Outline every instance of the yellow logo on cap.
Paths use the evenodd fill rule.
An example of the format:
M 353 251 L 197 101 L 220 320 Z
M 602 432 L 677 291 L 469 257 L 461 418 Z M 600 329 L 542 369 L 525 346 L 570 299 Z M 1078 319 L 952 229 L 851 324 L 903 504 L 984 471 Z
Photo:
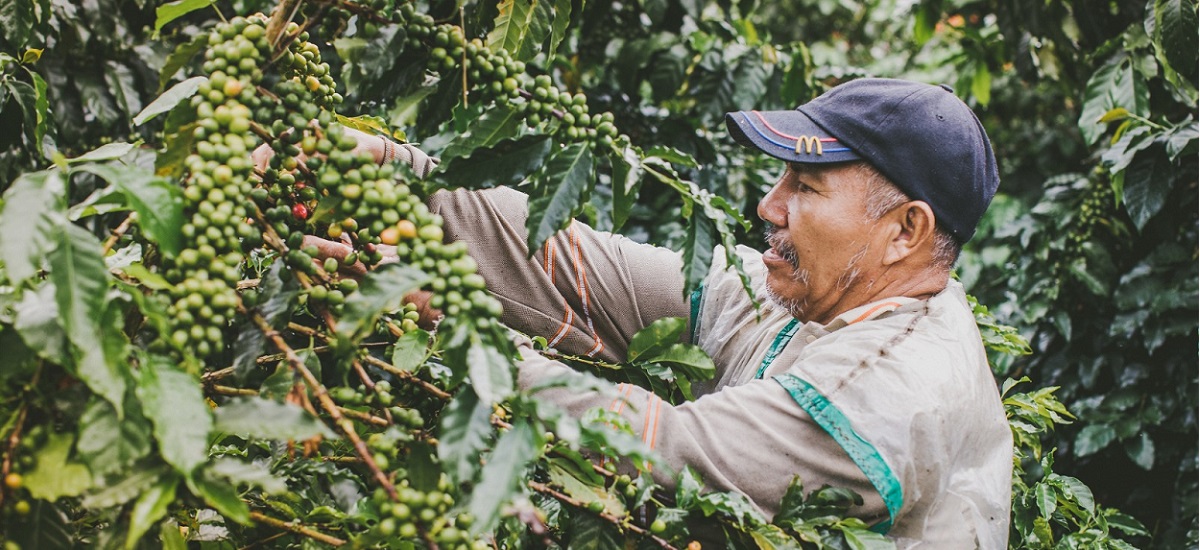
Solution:
M 823 155 L 823 150 L 822 143 L 819 137 L 815 136 L 802 136 L 796 137 L 795 153 L 800 155 L 802 147 L 807 155 L 813 152 L 814 146 L 817 155 Z

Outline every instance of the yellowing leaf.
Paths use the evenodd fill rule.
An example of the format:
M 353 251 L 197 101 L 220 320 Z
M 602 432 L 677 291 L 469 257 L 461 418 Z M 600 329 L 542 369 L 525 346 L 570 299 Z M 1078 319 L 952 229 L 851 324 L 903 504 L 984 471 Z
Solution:
M 26 65 L 35 63 L 40 60 L 40 58 L 44 50 L 42 49 L 37 49 L 31 48 L 26 50 L 22 56 L 21 63 Z

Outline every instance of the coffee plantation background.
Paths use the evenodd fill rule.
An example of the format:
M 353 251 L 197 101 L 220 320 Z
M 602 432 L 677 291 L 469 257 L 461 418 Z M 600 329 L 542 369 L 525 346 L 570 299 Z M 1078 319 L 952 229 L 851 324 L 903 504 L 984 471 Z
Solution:
M 734 547 L 874 547 L 887 543 L 843 515 L 853 496 L 798 487 L 786 512 L 769 524 L 733 495 L 701 494 L 702 481 L 688 477 L 668 504 L 646 478 L 625 479 L 586 465 L 580 448 L 641 455 L 634 442 L 559 415 L 513 388 L 505 340 L 493 325 L 449 322 L 430 351 L 404 309 L 364 306 L 430 282 L 414 271 L 382 269 L 359 285 L 331 283 L 289 258 L 288 231 L 329 231 L 319 215 L 268 219 L 270 209 L 302 203 L 337 208 L 302 193 L 265 196 L 259 226 L 285 225 L 261 247 L 247 247 L 236 290 L 246 306 L 216 324 L 224 347 L 207 354 L 156 345 L 173 333 L 167 299 L 180 252 L 193 244 L 179 229 L 196 211 L 182 192 L 194 178 L 197 77 L 214 74 L 203 53 L 237 33 L 217 31 L 226 19 L 276 11 L 302 25 L 316 52 L 294 70 L 315 77 L 310 100 L 302 88 L 290 113 L 333 106 L 346 125 L 415 142 L 444 162 L 424 186 L 401 166 L 397 173 L 419 196 L 436 186 L 475 187 L 522 183 L 534 198 L 539 240 L 571 216 L 683 251 L 694 284 L 718 242 L 762 243 L 753 207 L 777 175 L 777 163 L 745 154 L 724 135 L 726 110 L 791 108 L 841 81 L 867 74 L 951 84 L 984 120 L 1000 162 L 1002 189 L 957 272 L 975 298 L 998 383 L 1029 378 L 1006 395 L 1022 458 L 1014 482 L 1013 547 L 1195 548 L 1197 541 L 1197 5 L 1191 0 L 1038 2 L 894 1 L 714 2 L 703 1 L 295 2 L 182 0 L 0 0 L 0 260 L 0 410 L 3 420 L 3 537 L 22 548 L 355 545 L 540 547 L 687 546 L 689 521 L 708 516 Z M 624 365 L 618 375 L 678 397 L 687 377 L 646 363 Z M 279 128 L 260 125 L 244 142 L 272 141 L 287 149 Z M 282 64 L 262 64 L 264 87 L 280 86 Z M 666 322 L 649 340 L 672 342 L 680 330 Z M 659 522 L 626 514 L 650 502 Z M 346 305 L 326 301 L 335 289 Z

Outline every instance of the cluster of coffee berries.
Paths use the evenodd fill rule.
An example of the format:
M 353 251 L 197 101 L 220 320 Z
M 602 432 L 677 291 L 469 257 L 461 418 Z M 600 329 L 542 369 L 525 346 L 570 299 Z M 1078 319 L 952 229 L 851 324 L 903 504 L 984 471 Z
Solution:
M 402 480 L 396 487 L 398 498 L 393 502 L 383 490 L 377 490 L 371 499 L 379 511 L 380 519 L 373 529 L 380 536 L 390 539 L 426 540 L 434 542 L 438 547 L 456 550 L 479 550 L 490 548 L 486 541 L 474 539 L 470 536 L 469 529 L 474 520 L 467 512 L 455 516 L 450 514 L 455 502 L 449 481 L 443 476 L 436 489 L 426 492 L 411 487 L 407 479 Z
M 570 141 L 585 141 L 600 147 L 610 147 L 618 135 L 611 113 L 589 114 L 586 96 L 580 93 L 573 94 L 555 86 L 550 76 L 544 74 L 533 77 L 527 74 L 525 64 L 512 58 L 505 49 L 492 51 L 479 39 L 466 40 L 461 27 L 444 24 L 429 29 L 421 22 L 410 22 L 409 33 L 431 42 L 427 67 L 436 72 L 447 73 L 466 70 L 469 86 L 479 97 L 510 104 L 520 109 L 530 126 L 538 126 L 544 122 L 557 121 L 547 129 Z
M 174 327 L 168 341 L 178 349 L 190 351 L 200 359 L 224 349 L 224 329 L 235 312 L 237 301 L 236 286 L 241 277 L 240 266 L 244 258 L 243 247 L 255 247 L 262 241 L 259 229 L 247 222 L 247 214 L 254 208 L 243 201 L 250 191 L 253 168 L 249 153 L 258 145 L 258 138 L 252 131 L 252 113 L 261 101 L 254 89 L 264 76 L 259 66 L 269 51 L 263 24 L 238 17 L 217 27 L 210 33 L 203 67 L 209 76 L 192 99 L 197 119 L 194 135 L 195 151 L 184 160 L 188 174 L 184 191 L 186 221 L 181 229 L 188 245 L 172 261 L 164 274 L 172 286 L 168 313 Z

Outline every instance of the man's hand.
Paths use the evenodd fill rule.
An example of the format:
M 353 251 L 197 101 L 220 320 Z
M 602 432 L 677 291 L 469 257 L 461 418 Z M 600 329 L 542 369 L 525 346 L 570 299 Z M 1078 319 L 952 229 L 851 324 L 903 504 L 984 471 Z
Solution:
M 313 260 L 322 265 L 327 258 L 335 258 L 342 266 L 339 271 L 343 275 L 359 279 L 367 273 L 367 267 L 360 260 L 351 265 L 345 265 L 345 258 L 355 250 L 345 241 L 333 241 L 309 235 L 305 235 L 302 247 L 315 247 L 318 251 L 318 256 Z M 384 256 L 379 264 L 397 262 L 398 260 L 395 247 L 379 244 L 374 246 Z
M 355 154 L 369 152 L 376 163 L 381 163 L 395 159 L 395 153 L 388 154 L 399 146 L 383 137 L 373 135 L 348 127 L 342 127 L 343 135 L 353 137 L 358 145 L 352 150 Z M 252 158 L 255 168 L 260 172 L 265 171 L 274 152 L 269 144 L 264 143 L 255 149 L 252 154 Z M 301 162 L 305 161 L 306 157 L 302 151 L 296 158 Z

